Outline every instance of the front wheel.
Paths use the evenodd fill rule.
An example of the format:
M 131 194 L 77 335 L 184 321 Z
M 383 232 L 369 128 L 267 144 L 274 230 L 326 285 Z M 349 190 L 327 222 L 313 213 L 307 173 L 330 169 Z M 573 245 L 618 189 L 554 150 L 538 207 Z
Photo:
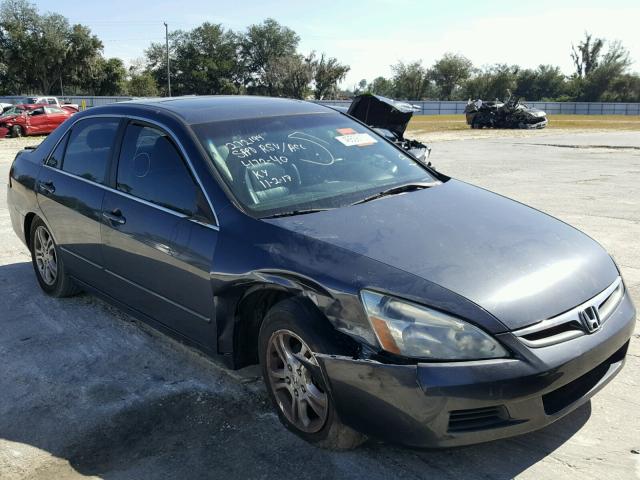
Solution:
M 263 377 L 270 397 L 284 426 L 304 439 L 320 447 L 337 450 L 345 450 L 355 448 L 367 438 L 342 423 L 338 416 L 321 372 L 314 352 L 337 353 L 339 343 L 333 330 L 316 310 L 306 304 L 303 299 L 294 298 L 281 301 L 268 312 L 261 327 L 259 337 L 259 351 Z
M 24 131 L 22 127 L 19 125 L 14 125 L 11 129 L 11 133 L 13 138 L 19 138 L 23 136 L 24 135 Z

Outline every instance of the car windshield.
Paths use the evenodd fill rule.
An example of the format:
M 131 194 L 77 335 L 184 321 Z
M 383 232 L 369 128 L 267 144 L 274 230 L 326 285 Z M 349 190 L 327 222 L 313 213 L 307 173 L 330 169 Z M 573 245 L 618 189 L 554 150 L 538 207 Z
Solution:
M 16 107 L 11 107 L 5 111 L 3 112 L 1 116 L 7 116 L 18 115 L 24 112 L 25 110 L 24 108 L 19 106 L 14 106 Z
M 367 128 L 342 114 L 332 112 L 325 114 L 314 114 L 270 117 L 193 125 L 194 130 L 218 171 L 239 202 L 254 216 L 263 217 L 307 210 L 335 208 L 352 204 L 373 194 L 393 187 L 410 183 L 432 182 L 436 180 L 424 166 Z
M 17 98 L 13 98 L 10 103 L 16 104 L 32 104 L 36 103 L 37 97 L 19 97 Z

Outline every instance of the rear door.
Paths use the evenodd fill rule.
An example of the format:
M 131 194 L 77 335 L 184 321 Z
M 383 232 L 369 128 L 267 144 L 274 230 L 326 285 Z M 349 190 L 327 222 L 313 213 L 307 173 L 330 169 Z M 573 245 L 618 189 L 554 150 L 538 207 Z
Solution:
M 60 108 L 56 106 L 52 106 L 48 107 L 44 107 L 47 119 L 46 124 L 46 131 L 42 131 L 41 133 L 50 133 L 68 118 L 68 115 Z
M 213 319 L 213 298 L 210 279 L 210 272 L 218 232 L 209 206 L 189 166 L 173 138 L 165 131 L 151 124 L 131 122 L 126 128 L 117 165 L 112 175 L 112 185 L 116 189 L 106 192 L 103 205 L 102 246 L 106 272 L 109 279 L 108 293 L 173 330 L 178 332 L 207 347 L 215 347 L 215 323 Z
M 114 118 L 91 118 L 77 122 L 63 137 L 49 156 L 40 172 L 36 187 L 38 203 L 60 249 L 65 266 L 73 275 L 98 288 L 102 287 L 103 273 L 101 269 L 103 261 L 100 245 L 100 228 L 102 217 L 102 206 L 109 169 L 114 150 L 114 144 L 121 120 Z

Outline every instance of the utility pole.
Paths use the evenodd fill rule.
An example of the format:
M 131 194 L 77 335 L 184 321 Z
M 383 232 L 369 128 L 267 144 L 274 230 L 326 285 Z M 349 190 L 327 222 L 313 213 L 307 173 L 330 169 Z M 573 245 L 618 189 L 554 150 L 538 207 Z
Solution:
M 167 74 L 167 78 L 168 96 L 171 97 L 171 92 L 170 71 L 169 46 L 168 33 L 168 25 L 165 21 L 164 23 L 165 29 L 166 48 L 166 52 Z

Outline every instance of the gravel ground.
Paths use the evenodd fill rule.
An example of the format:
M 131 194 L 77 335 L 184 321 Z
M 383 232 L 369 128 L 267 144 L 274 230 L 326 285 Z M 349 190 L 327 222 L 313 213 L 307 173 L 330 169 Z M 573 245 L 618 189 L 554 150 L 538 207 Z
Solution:
M 12 158 L 21 146 L 37 143 L 39 139 L 0 140 L 0 362 L 0 479 L 60 479 L 97 478 L 111 479 L 272 478 L 426 478 L 621 479 L 640 478 L 640 345 L 637 328 L 624 371 L 588 404 L 544 430 L 515 438 L 476 446 L 446 450 L 414 450 L 371 441 L 354 452 L 336 453 L 314 449 L 283 429 L 272 412 L 254 368 L 232 373 L 87 294 L 64 300 L 49 299 L 40 292 L 31 269 L 29 254 L 12 232 L 6 205 L 6 179 Z M 564 133 L 556 132 L 481 132 L 482 139 L 467 131 L 427 135 L 433 147 L 432 161 L 440 171 L 523 201 L 577 226 L 600 241 L 616 258 L 637 306 L 640 299 L 640 134 L 613 132 Z

